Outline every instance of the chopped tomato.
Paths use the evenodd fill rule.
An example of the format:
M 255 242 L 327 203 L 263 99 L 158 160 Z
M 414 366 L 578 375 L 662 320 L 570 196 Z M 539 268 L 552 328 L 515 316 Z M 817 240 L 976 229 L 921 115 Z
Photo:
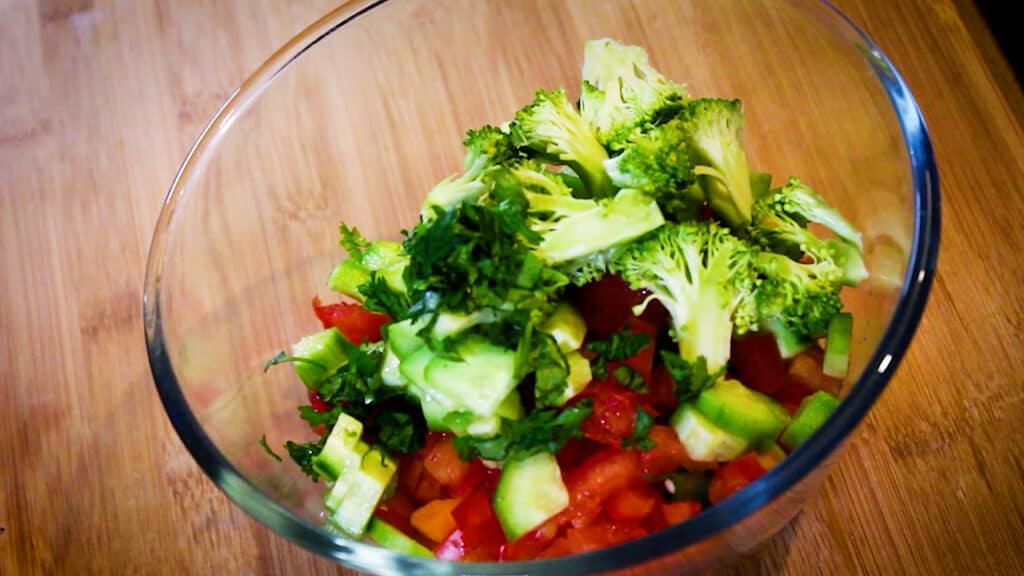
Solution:
M 670 414 L 675 410 L 678 405 L 678 399 L 675 394 L 675 385 L 667 369 L 664 365 L 658 365 L 653 371 L 651 379 L 648 382 L 648 390 L 644 397 L 646 402 L 661 414 Z
M 575 468 L 588 458 L 601 449 L 601 445 L 589 441 L 584 439 L 574 438 L 570 438 L 556 456 L 560 469 L 564 472 Z
M 481 489 L 489 495 L 493 495 L 500 475 L 500 470 L 496 468 L 490 468 L 484 465 L 482 461 L 478 458 L 474 458 L 468 465 L 468 470 L 457 483 L 449 487 L 449 491 L 452 496 L 463 496 L 468 494 L 478 488 Z
M 422 459 L 418 453 L 413 453 L 402 456 L 399 460 L 397 473 L 398 477 L 398 489 L 410 495 L 415 492 L 423 472 L 423 466 Z
M 416 506 L 409 495 L 400 490 L 396 490 L 392 496 L 380 503 L 375 511 L 374 515 L 402 531 L 404 533 L 408 534 L 412 532 L 412 525 L 410 522 L 410 518 Z
M 694 516 L 702 510 L 702 506 L 700 502 L 694 501 L 681 501 L 679 502 L 671 502 L 663 503 L 661 507 L 661 511 L 667 524 L 669 525 L 681 522 Z
M 454 445 L 453 435 L 444 435 L 426 451 L 423 463 L 424 469 L 442 485 L 448 487 L 453 486 L 461 482 L 468 472 L 470 467 L 469 463 L 460 459 Z
M 466 554 L 466 546 L 464 542 L 464 532 L 460 529 L 455 529 L 434 551 L 435 557 L 442 560 L 453 561 L 463 560 Z
M 626 282 L 617 276 L 607 275 L 597 281 L 589 283 L 573 291 L 569 298 L 584 318 L 589 332 L 598 338 L 605 338 L 613 332 L 621 329 L 627 319 L 634 318 L 633 307 L 642 303 L 646 297 L 642 292 L 631 289 Z M 651 302 L 640 318 L 659 326 L 667 316 L 665 310 L 658 302 Z
M 440 542 L 446 539 L 450 533 L 456 529 L 456 522 L 453 516 L 453 509 L 459 505 L 460 499 L 456 498 L 434 499 L 412 512 L 409 522 L 418 532 L 434 542 Z
M 637 353 L 622 361 L 622 364 L 628 365 L 642 375 L 645 383 L 651 383 L 655 349 L 658 337 L 662 327 L 661 323 L 656 323 L 646 320 L 642 317 L 634 317 L 627 320 L 632 334 L 647 334 L 649 343 L 641 349 Z
M 381 339 L 381 327 L 390 319 L 385 315 L 369 311 L 359 304 L 349 303 L 338 303 L 322 305 L 318 297 L 313 298 L 313 307 L 324 328 L 336 327 L 349 341 L 355 344 L 366 342 L 375 342 Z
M 779 352 L 774 336 L 769 333 L 751 333 L 733 339 L 731 343 L 730 363 L 739 380 L 749 387 L 762 393 L 773 394 L 787 384 L 789 379 L 786 366 Z
M 630 487 L 639 485 L 644 482 L 640 469 L 639 457 L 635 451 L 609 447 L 602 450 L 568 473 L 565 478 L 566 487 L 570 496 L 569 506 L 562 513 L 562 517 L 568 522 L 577 527 L 585 525 L 593 521 L 601 510 L 601 503 L 612 494 Z
M 654 509 L 659 500 L 659 496 L 650 485 L 643 485 L 626 489 L 613 494 L 604 504 L 604 510 L 612 520 L 619 522 L 640 522 Z
M 477 552 L 475 557 L 481 559 L 498 559 L 500 547 L 506 543 L 504 533 L 491 505 L 490 497 L 481 490 L 476 490 L 463 498 L 451 513 L 457 526 L 462 532 L 462 539 L 467 551 L 472 550 Z
M 324 401 L 314 389 L 308 389 L 308 397 L 310 405 L 315 412 L 320 413 L 330 411 L 333 407 L 333 405 Z
M 581 430 L 585 438 L 608 446 L 620 446 L 624 440 L 632 436 L 637 409 L 643 401 L 639 394 L 609 380 L 595 380 L 580 394 L 579 398 L 589 398 L 593 401 L 592 413 L 581 423 Z
M 423 472 L 420 477 L 412 495 L 415 500 L 421 503 L 425 503 L 435 499 L 440 498 L 444 495 L 444 487 L 431 475 Z
M 674 429 L 666 425 L 655 424 L 651 426 L 649 433 L 650 440 L 654 443 L 654 447 L 649 450 L 640 453 L 640 460 L 643 473 L 649 477 L 657 477 L 677 470 L 682 467 L 694 468 L 696 464 L 689 456 Z
M 764 474 L 766 471 L 759 461 L 756 453 L 751 452 L 737 458 L 723 465 L 714 472 L 708 490 L 708 499 L 712 505 L 717 504 L 746 486 Z
M 556 539 L 540 556 L 549 557 L 586 552 L 606 547 L 637 538 L 647 534 L 646 530 L 638 525 L 627 523 L 617 523 L 604 520 L 592 525 L 568 529 L 564 537 Z
M 548 520 L 519 538 L 502 546 L 499 553 L 499 558 L 504 561 L 518 561 L 536 558 L 558 535 L 560 530 L 559 518 L 557 516 Z

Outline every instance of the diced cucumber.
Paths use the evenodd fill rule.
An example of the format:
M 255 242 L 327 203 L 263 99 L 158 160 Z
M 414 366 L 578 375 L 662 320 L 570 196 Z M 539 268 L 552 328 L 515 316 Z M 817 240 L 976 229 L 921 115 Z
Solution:
M 435 359 L 435 355 L 426 345 L 412 352 L 407 357 L 401 357 L 398 369 L 400 374 L 409 382 L 412 387 L 422 388 L 425 382 L 425 371 L 429 363 Z
M 570 305 L 566 303 L 560 303 L 551 314 L 541 325 L 540 329 L 552 336 L 562 352 L 574 351 L 581 348 L 586 335 L 586 325 L 582 316 Z
M 793 450 L 801 444 L 808 438 L 824 423 L 839 404 L 839 400 L 834 396 L 824 391 L 817 391 L 803 399 L 791 421 L 779 438 L 779 442 L 788 449 Z
M 459 343 L 456 349 L 459 359 L 432 355 L 424 370 L 423 392 L 431 395 L 436 393 L 450 402 L 453 408 L 468 410 L 479 416 L 492 416 L 502 402 L 519 382 L 515 379 L 516 363 L 516 352 L 493 344 L 483 338 L 470 336 Z
M 388 345 L 400 359 L 405 359 L 408 355 L 417 350 L 424 347 L 426 343 L 423 339 L 419 337 L 418 332 L 422 328 L 422 324 L 418 322 L 414 324 L 410 318 L 399 322 L 392 323 L 387 326 L 387 341 Z
M 347 358 L 341 343 L 342 335 L 336 328 L 332 327 L 325 330 L 304 336 L 292 345 L 292 356 L 308 360 L 311 362 L 296 361 L 292 363 L 296 373 L 307 386 L 312 387 L 331 374 L 347 362 Z
M 704 416 L 690 403 L 683 403 L 677 409 L 669 421 L 690 457 L 696 461 L 705 462 L 720 462 L 730 460 L 739 456 L 748 448 L 749 442 L 745 439 L 730 433 L 712 423 Z
M 341 504 L 359 473 L 363 458 L 370 449 L 369 444 L 364 441 L 360 440 L 349 450 L 341 453 L 339 458 L 335 459 L 337 473 L 334 478 L 331 488 L 325 495 L 325 507 L 330 511 L 336 510 Z
M 751 444 L 756 444 L 765 440 L 773 440 L 776 436 L 789 422 L 790 416 L 783 406 L 773 398 L 745 387 L 738 380 L 723 379 L 702 391 L 695 401 L 695 407 L 712 423 Z
M 515 540 L 538 525 L 567 507 L 569 503 L 569 495 L 563 481 L 557 461 L 551 453 L 541 452 L 524 459 L 506 462 L 501 474 L 493 499 L 493 504 L 496 515 L 509 541 Z
M 334 270 L 328 280 L 328 288 L 361 301 L 365 298 L 359 291 L 359 286 L 370 280 L 373 273 L 379 273 L 391 289 L 400 293 L 405 293 L 406 289 L 404 282 L 403 273 L 409 259 L 401 253 L 402 247 L 400 242 L 379 240 L 371 242 L 367 245 L 359 259 L 348 258 L 340 262 Z
M 569 373 L 567 379 L 567 384 L 563 395 L 558 404 L 563 405 L 584 390 L 593 378 L 590 361 L 576 350 L 565 354 L 569 367 Z
M 385 347 L 384 358 L 381 369 L 381 379 L 384 384 L 395 387 L 403 387 L 408 385 L 409 381 L 400 373 L 400 360 L 389 343 L 385 343 Z
M 342 412 L 332 429 L 319 454 L 313 458 L 312 465 L 315 471 L 329 481 L 334 481 L 343 471 L 351 466 L 353 457 L 356 465 L 358 467 L 362 454 L 357 457 L 352 456 L 354 450 L 362 435 L 363 425 L 360 421 Z
M 376 517 L 372 517 L 367 527 L 366 533 L 376 543 L 384 547 L 407 555 L 430 558 L 434 556 L 431 551 L 395 527 Z
M 499 314 L 490 309 L 482 309 L 469 314 L 460 314 L 448 312 L 439 313 L 432 329 L 432 336 L 438 340 L 442 340 L 456 335 L 474 326 L 482 324 L 492 323 L 499 319 Z
M 853 319 L 851 313 L 841 312 L 833 316 L 828 326 L 822 369 L 823 373 L 831 377 L 844 378 L 847 374 L 851 341 Z
M 551 265 L 569 261 L 635 239 L 664 224 L 664 218 L 656 202 L 646 200 L 646 196 L 638 190 L 625 189 L 609 200 L 607 206 L 574 214 L 563 219 L 557 228 L 547 234 L 533 252 Z M 614 204 L 623 204 L 625 208 L 617 209 Z M 647 204 L 641 208 L 641 203 Z
M 328 287 L 332 290 L 353 298 L 361 302 L 364 298 L 358 289 L 359 286 L 369 281 L 372 273 L 364 266 L 352 259 L 344 259 L 334 269 L 328 279 Z
M 339 497 L 331 498 L 341 479 L 335 483 L 325 500 L 326 507 L 331 511 L 330 520 L 331 525 L 352 536 L 357 537 L 362 535 L 373 513 L 395 474 L 397 468 L 394 460 L 377 447 L 369 449 L 363 456 L 360 467 L 349 475 L 346 471 L 344 493 Z

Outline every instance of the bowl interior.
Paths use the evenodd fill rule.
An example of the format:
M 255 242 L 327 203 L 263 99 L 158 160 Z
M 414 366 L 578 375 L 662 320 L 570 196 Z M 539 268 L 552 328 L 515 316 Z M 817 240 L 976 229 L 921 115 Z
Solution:
M 337 242 L 339 221 L 357 226 L 368 238 L 401 238 L 401 230 L 415 223 L 423 194 L 439 179 L 460 169 L 465 129 L 504 122 L 540 88 L 565 87 L 573 99 L 579 93 L 583 42 L 605 36 L 646 47 L 655 67 L 674 80 L 686 82 L 692 95 L 741 98 L 745 106 L 744 142 L 752 168 L 773 173 L 775 185 L 792 175 L 809 183 L 862 229 L 871 279 L 844 296 L 856 319 L 851 372 L 843 392 L 848 392 L 874 358 L 903 291 L 915 240 L 914 174 L 899 116 L 870 56 L 874 47 L 829 7 L 821 3 L 776 0 L 606 1 L 601 0 L 521 1 L 432 0 L 383 3 L 352 19 L 345 19 L 379 2 L 350 2 L 286 47 L 246 84 L 212 124 L 175 183 L 150 266 L 147 300 L 147 334 L 172 371 L 157 376 L 158 388 L 179 390 L 205 437 L 239 475 L 297 518 L 319 525 L 324 485 L 311 483 L 292 463 L 272 461 L 258 443 L 262 436 L 276 449 L 287 440 L 313 439 L 295 407 L 305 402 L 305 390 L 287 366 L 263 372 L 267 360 L 319 326 L 310 306 L 311 298 L 338 299 L 326 288 L 326 277 L 344 253 Z

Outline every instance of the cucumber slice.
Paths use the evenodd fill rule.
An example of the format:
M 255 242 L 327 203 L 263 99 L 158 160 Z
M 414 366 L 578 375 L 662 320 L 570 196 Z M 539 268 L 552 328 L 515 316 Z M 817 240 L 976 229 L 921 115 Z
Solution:
M 832 377 L 843 378 L 847 375 L 851 341 L 853 320 L 851 313 L 841 312 L 832 317 L 828 326 L 822 369 L 823 373 Z
M 570 305 L 566 303 L 560 303 L 547 319 L 541 324 L 540 329 L 552 336 L 562 352 L 568 352 L 577 350 L 581 348 L 586 335 L 586 325 L 582 316 Z
M 296 361 L 292 363 L 295 372 L 307 387 L 313 387 L 326 377 L 332 374 L 348 360 L 341 343 L 342 335 L 336 328 L 332 327 L 322 331 L 307 335 L 292 345 L 292 356 L 308 360 L 311 362 Z
M 312 463 L 313 469 L 328 481 L 335 481 L 347 468 L 358 467 L 361 460 L 362 452 L 355 454 L 356 447 L 360 440 L 363 429 L 362 422 L 342 412 L 332 429 L 319 454 L 313 458 Z
M 730 460 L 739 456 L 748 449 L 749 443 L 746 439 L 737 436 L 726 431 L 712 423 L 695 408 L 692 403 L 684 403 L 679 406 L 671 418 L 670 423 L 675 430 L 690 457 L 696 461 L 705 462 L 720 462 Z
M 419 323 L 414 324 L 411 318 L 403 321 L 393 323 L 387 326 L 387 342 L 389 347 L 394 351 L 395 355 L 404 360 L 409 354 L 425 346 L 426 342 L 418 336 L 418 332 L 423 326 Z
M 433 553 L 428 549 L 395 527 L 376 517 L 372 517 L 367 527 L 366 533 L 376 543 L 384 547 L 407 555 L 420 557 L 433 558 Z
M 803 399 L 794 416 L 791 423 L 785 429 L 779 439 L 780 443 L 788 449 L 793 450 L 809 438 L 828 418 L 840 402 L 835 396 L 823 391 L 817 391 Z
M 764 440 L 773 440 L 776 436 L 790 421 L 789 414 L 782 405 L 770 397 L 745 387 L 737 380 L 723 379 L 701 392 L 695 402 L 695 406 L 710 422 L 744 440 L 750 444 L 756 444 Z
M 468 410 L 474 414 L 486 417 L 494 415 L 498 407 L 519 382 L 515 378 L 516 352 L 493 344 L 482 338 L 469 336 L 456 347 L 459 360 L 433 355 L 424 368 L 422 390 L 427 394 L 437 394 L 448 401 L 453 408 Z
M 558 405 L 562 406 L 585 389 L 593 379 L 591 365 L 589 360 L 577 351 L 573 351 L 566 354 L 565 356 L 569 366 L 569 373 L 567 379 L 567 385 Z
M 513 460 L 505 463 L 494 495 L 493 504 L 496 515 L 509 541 L 514 541 L 532 529 L 568 506 L 569 502 L 569 494 L 563 482 L 557 461 L 552 453 L 542 452 L 521 460 Z
M 325 505 L 332 512 L 329 519 L 332 526 L 353 537 L 358 537 L 362 535 L 373 513 L 395 474 L 397 467 L 394 460 L 379 448 L 370 448 L 363 456 L 359 469 L 338 478 L 325 500 Z M 345 478 L 344 486 L 339 489 L 341 478 Z

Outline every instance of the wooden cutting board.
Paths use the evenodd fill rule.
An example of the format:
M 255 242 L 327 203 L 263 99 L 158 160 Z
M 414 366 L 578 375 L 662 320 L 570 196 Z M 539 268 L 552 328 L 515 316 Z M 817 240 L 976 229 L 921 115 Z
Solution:
M 235 508 L 200 471 L 173 432 L 157 399 L 146 361 L 141 322 L 141 285 L 147 248 L 166 187 L 201 124 L 231 90 L 274 49 L 333 6 L 333 0 L 181 2 L 153 0 L 0 0 L 0 574 L 326 574 L 346 571 L 287 542 Z M 888 389 L 841 457 L 821 493 L 784 531 L 734 568 L 736 574 L 1023 574 L 1024 568 L 1024 251 L 1024 99 L 1003 57 L 968 0 L 838 0 L 839 7 L 874 36 L 906 78 L 924 110 L 940 163 L 944 223 L 940 265 L 927 312 L 912 346 Z

